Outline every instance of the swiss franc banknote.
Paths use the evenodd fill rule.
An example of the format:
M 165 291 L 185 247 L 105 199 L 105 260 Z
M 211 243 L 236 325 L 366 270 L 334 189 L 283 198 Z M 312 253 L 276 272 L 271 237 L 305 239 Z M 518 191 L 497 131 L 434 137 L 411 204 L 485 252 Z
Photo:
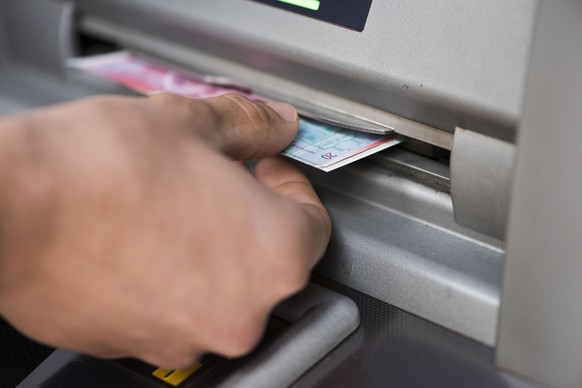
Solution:
M 110 54 L 72 59 L 69 64 L 70 67 L 91 73 L 115 82 L 145 95 L 151 95 L 162 92 L 169 92 L 191 98 L 207 98 L 233 92 L 244 94 L 250 99 L 266 101 L 228 80 L 218 77 L 201 76 L 176 70 L 134 53 L 124 51 Z M 365 133 L 344 129 L 302 118 L 298 134 L 294 141 L 282 154 L 323 171 L 331 171 L 375 153 L 401 143 L 404 139 L 396 135 L 384 136 Z

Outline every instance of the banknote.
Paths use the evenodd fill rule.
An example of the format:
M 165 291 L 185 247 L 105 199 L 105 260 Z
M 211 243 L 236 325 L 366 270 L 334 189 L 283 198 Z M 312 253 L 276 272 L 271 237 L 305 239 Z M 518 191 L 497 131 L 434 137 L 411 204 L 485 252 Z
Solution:
M 210 76 L 203 76 L 177 70 L 140 55 L 125 51 L 115 53 L 72 59 L 69 64 L 70 67 L 85 71 L 120 84 L 145 95 L 151 95 L 162 92 L 169 92 L 192 98 L 206 98 L 233 92 L 244 94 L 250 99 L 264 101 L 268 100 L 255 95 L 248 89 L 225 78 Z M 286 156 L 321 170 L 328 172 L 398 144 L 405 139 L 395 135 L 388 136 L 371 134 L 344 129 L 335 126 L 301 118 L 298 135 L 290 146 L 281 153 Z
M 384 136 L 371 134 L 344 129 L 302 118 L 298 134 L 293 143 L 283 151 L 284 155 L 327 172 L 334 170 L 373 154 L 401 143 L 404 139 L 398 136 Z
M 115 53 L 72 59 L 68 62 L 69 67 L 76 68 L 99 76 L 115 82 L 135 91 L 147 95 L 151 95 L 163 92 L 168 92 L 191 98 L 205 98 L 217 96 L 235 91 L 253 99 L 259 98 L 246 91 L 241 87 L 237 87 L 224 78 L 216 77 L 204 77 L 176 70 L 142 56 L 125 51 Z

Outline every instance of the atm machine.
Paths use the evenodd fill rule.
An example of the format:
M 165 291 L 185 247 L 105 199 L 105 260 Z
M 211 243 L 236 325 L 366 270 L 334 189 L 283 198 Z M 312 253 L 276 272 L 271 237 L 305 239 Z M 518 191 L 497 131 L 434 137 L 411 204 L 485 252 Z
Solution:
M 67 68 L 68 59 L 127 49 L 197 74 L 227 77 L 263 96 L 292 103 L 304 114 L 356 130 L 377 129 L 395 132 L 410 139 L 404 144 L 328 174 L 304 167 L 330 213 L 335 227 L 327 253 L 315 270 L 311 286 L 276 309 L 262 344 L 251 354 L 240 360 L 226 360 L 214 355 L 205 356 L 196 371 L 163 371 L 135 360 L 101 360 L 57 349 L 21 382 L 20 387 L 157 387 L 240 386 L 357 387 L 424 386 L 519 387 L 540 385 L 582 387 L 582 172 L 582 8 L 582 2 L 474 0 L 219 0 L 0 0 L 0 113 L 8 113 L 100 93 L 131 93 L 117 86 Z

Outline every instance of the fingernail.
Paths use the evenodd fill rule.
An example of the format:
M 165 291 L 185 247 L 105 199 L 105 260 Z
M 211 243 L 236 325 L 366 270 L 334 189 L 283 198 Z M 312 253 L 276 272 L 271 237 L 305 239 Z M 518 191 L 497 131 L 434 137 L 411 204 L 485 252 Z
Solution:
M 290 105 L 285 103 L 275 102 L 269 102 L 265 104 L 268 106 L 280 115 L 282 119 L 288 122 L 292 122 L 296 121 L 298 116 L 296 111 L 294 107 Z

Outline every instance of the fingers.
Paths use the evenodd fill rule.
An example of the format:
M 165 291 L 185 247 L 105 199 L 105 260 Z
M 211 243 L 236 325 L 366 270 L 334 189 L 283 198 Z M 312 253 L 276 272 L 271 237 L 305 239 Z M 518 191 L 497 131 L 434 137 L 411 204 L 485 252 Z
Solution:
M 257 159 L 276 154 L 288 146 L 297 134 L 299 123 L 297 113 L 291 105 L 280 103 L 268 103 L 254 102 L 241 95 L 233 93 L 217 97 L 197 100 L 188 99 L 175 96 L 163 95 L 156 96 L 152 98 L 173 100 L 171 103 L 185 107 L 188 113 L 185 117 L 185 122 L 181 123 L 185 128 L 193 129 L 196 134 L 201 136 L 210 144 L 225 154 L 236 160 L 244 160 Z
M 303 229 L 303 239 L 306 245 L 307 252 L 312 252 L 309 265 L 313 265 L 321 258 L 328 244 L 331 232 L 331 222 L 328 213 L 315 192 L 309 181 L 298 169 L 288 162 L 279 157 L 272 157 L 263 160 L 255 167 L 255 176 L 264 186 L 283 197 L 290 200 L 299 205 L 305 216 L 307 222 Z

